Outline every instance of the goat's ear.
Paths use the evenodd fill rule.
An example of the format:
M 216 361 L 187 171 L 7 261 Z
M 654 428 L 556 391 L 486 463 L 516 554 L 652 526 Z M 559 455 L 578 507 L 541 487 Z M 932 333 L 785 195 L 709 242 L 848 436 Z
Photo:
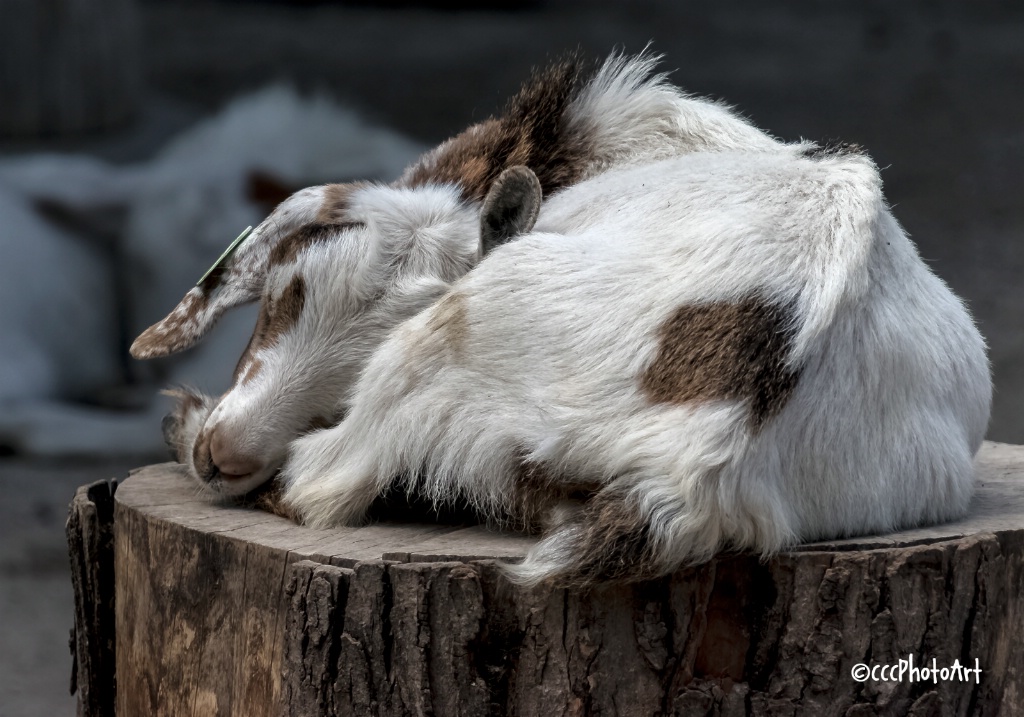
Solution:
M 231 308 L 257 300 L 261 295 L 266 279 L 269 253 L 281 238 L 273 223 L 265 221 L 230 252 L 223 256 L 195 287 L 191 289 L 168 315 L 142 333 L 130 348 L 131 355 L 138 359 L 148 359 L 172 354 L 189 348 L 205 336 L 224 312 Z
M 507 242 L 516 236 L 530 231 L 536 222 L 539 212 L 542 198 L 542 191 L 540 183 L 534 172 L 524 166 L 514 166 L 502 172 L 493 184 L 484 201 L 481 218 L 481 250 L 484 255 L 499 245 Z

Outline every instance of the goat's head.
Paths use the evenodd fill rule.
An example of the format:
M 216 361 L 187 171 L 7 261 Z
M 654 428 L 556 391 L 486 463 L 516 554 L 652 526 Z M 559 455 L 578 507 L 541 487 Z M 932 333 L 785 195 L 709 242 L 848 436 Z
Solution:
M 285 457 L 288 443 L 303 433 L 335 423 L 345 415 L 348 391 L 366 361 L 392 327 L 430 305 L 458 278 L 474 267 L 482 252 L 533 226 L 540 206 L 540 184 L 530 170 L 516 166 L 500 176 L 482 204 L 466 200 L 454 185 L 427 185 L 415 189 L 364 184 L 329 185 L 302 190 L 284 201 L 223 263 L 192 289 L 169 315 L 140 335 L 130 350 L 134 358 L 152 358 L 184 350 L 201 340 L 225 310 L 259 300 L 260 310 L 255 330 L 235 369 L 232 387 L 218 399 L 184 390 L 172 391 L 179 404 L 164 422 L 164 436 L 180 462 L 187 465 L 199 481 L 221 495 L 243 495 L 272 477 Z

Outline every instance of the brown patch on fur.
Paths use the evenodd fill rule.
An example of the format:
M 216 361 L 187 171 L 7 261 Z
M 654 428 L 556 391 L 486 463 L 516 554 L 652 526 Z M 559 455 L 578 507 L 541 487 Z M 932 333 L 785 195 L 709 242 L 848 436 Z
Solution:
M 468 332 L 467 307 L 467 297 L 458 291 L 444 296 L 432 310 L 426 325 L 427 329 L 440 338 L 445 346 L 455 355 L 461 354 Z
M 641 389 L 652 402 L 680 404 L 728 399 L 749 401 L 751 426 L 756 430 L 782 409 L 797 384 L 799 373 L 786 366 L 794 331 L 791 308 L 771 303 L 757 297 L 750 297 L 737 303 L 717 302 L 706 304 L 681 306 L 662 324 L 659 334 L 660 344 L 658 354 L 640 377 Z
M 592 154 L 587 138 L 567 125 L 566 110 L 585 85 L 583 62 L 574 57 L 536 73 L 509 102 L 500 118 L 491 118 L 471 127 L 442 145 L 409 171 L 403 179 L 405 185 L 415 187 L 430 183 L 454 183 L 460 186 L 466 198 L 482 202 L 494 181 L 504 169 L 517 165 L 527 166 L 535 172 L 546 196 L 561 188 L 577 182 Z
M 559 503 L 559 498 L 551 494 L 554 481 L 544 465 L 523 459 L 518 465 L 511 483 L 513 490 L 511 504 L 508 511 L 510 528 L 536 534 L 541 532 L 544 526 L 545 513 Z
M 607 489 L 593 496 L 583 507 L 577 517 L 559 529 L 567 531 L 566 538 L 572 542 L 568 549 L 573 557 L 573 564 L 566 575 L 560 579 L 561 584 L 579 586 L 608 581 L 636 581 L 657 577 L 662 570 L 655 558 L 650 539 L 650 529 L 639 510 L 621 491 Z
M 186 317 L 191 318 L 197 315 L 206 309 L 209 304 L 209 298 L 210 292 L 207 291 L 205 280 L 200 286 L 201 292 L 194 294 L 190 292 L 183 301 Z
M 336 427 L 341 421 L 343 416 L 339 415 L 332 418 L 321 416 L 315 416 L 309 421 L 302 433 L 307 434 L 316 431 Z
M 335 240 L 347 229 L 364 226 L 363 222 L 345 222 L 341 223 L 312 223 L 304 225 L 280 240 L 271 251 L 268 258 L 268 268 L 293 262 L 301 251 L 317 244 Z
M 253 508 L 274 514 L 296 523 L 301 523 L 301 516 L 283 503 L 284 486 L 275 478 L 265 484 L 249 495 L 246 504 Z
M 210 280 L 210 276 L 200 287 L 200 291 L 191 290 L 168 316 L 148 328 L 135 340 L 130 348 L 130 354 L 135 358 L 144 359 L 167 355 L 183 349 L 194 343 L 192 335 L 186 335 L 185 330 L 187 326 L 193 332 L 198 324 L 193 321 L 208 306 L 208 295 L 205 288 Z
M 168 334 L 161 322 L 146 329 L 140 336 L 136 338 L 129 350 L 131 355 L 137 359 L 145 359 L 164 355 L 170 352 L 168 345 Z M 178 342 L 175 340 L 171 345 Z
M 258 351 L 273 346 L 297 321 L 304 306 L 305 298 L 305 280 L 297 274 L 277 299 L 265 298 L 261 306 L 255 329 L 234 370 L 233 377 L 233 386 L 245 385 L 254 379 L 262 368 L 262 362 L 255 356 Z
M 261 307 L 253 333 L 250 338 L 235 367 L 232 380 L 233 385 L 238 385 L 241 378 L 241 373 L 244 368 L 254 362 L 254 355 L 261 345 L 262 337 L 266 330 L 266 325 L 268 316 L 266 311 Z M 251 378 L 247 378 L 246 381 L 251 380 Z
M 245 385 L 253 381 L 262 369 L 263 364 L 261 360 L 257 358 L 253 358 L 250 362 L 248 368 L 245 373 L 237 383 L 237 385 Z
M 227 273 L 226 267 L 222 264 L 211 271 L 209 275 L 198 285 L 201 292 L 201 303 L 197 299 L 197 305 L 200 311 L 207 306 L 209 299 L 217 288 L 220 287 Z
M 357 182 L 356 183 L 332 184 L 325 186 L 323 200 L 315 221 L 320 224 L 340 224 L 348 222 L 348 205 L 350 197 L 356 190 L 366 186 L 365 183 Z
M 305 282 L 302 276 L 296 275 L 277 299 L 268 298 L 264 303 L 261 312 L 266 314 L 263 323 L 264 329 L 260 337 L 260 341 L 256 349 L 265 348 L 276 344 L 282 336 L 297 323 L 305 303 Z
M 581 503 L 590 498 L 601 489 L 597 481 L 569 480 L 564 476 L 554 475 L 545 464 L 520 458 L 517 464 L 517 469 L 512 477 L 513 495 L 509 512 L 511 528 L 532 533 L 539 533 L 549 521 L 550 514 L 570 503 Z
M 479 156 L 468 156 L 457 170 L 460 178 L 458 181 L 463 187 L 472 188 L 481 188 L 486 185 L 493 184 L 494 178 L 490 176 L 491 168 L 486 157 Z M 468 191 L 476 191 L 472 189 Z

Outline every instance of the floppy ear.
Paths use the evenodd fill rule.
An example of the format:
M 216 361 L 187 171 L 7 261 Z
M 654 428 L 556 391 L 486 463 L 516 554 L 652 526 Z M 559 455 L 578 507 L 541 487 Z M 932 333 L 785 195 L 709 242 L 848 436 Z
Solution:
M 531 231 L 538 217 L 542 196 L 541 184 L 533 171 L 524 166 L 515 166 L 503 171 L 495 181 L 484 201 L 481 218 L 481 250 L 484 255 L 500 244 L 506 243 L 514 237 Z
M 186 294 L 173 311 L 140 335 L 131 346 L 130 353 L 136 359 L 146 359 L 169 355 L 191 347 L 209 331 L 221 315 L 230 308 L 252 302 L 260 297 L 265 282 L 270 251 L 281 238 L 273 223 L 264 222 L 238 245 L 232 253 L 224 256 L 198 284 Z

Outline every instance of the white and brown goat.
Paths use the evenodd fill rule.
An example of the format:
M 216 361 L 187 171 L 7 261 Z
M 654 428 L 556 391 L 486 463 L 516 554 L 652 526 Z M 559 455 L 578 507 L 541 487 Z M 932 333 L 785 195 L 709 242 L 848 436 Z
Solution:
M 344 411 L 348 391 L 363 365 L 393 327 L 431 304 L 477 263 L 483 252 L 529 226 L 535 215 L 532 207 L 521 217 L 502 206 L 502 191 L 494 192 L 481 226 L 481 207 L 503 171 L 518 166 L 531 167 L 545 196 L 616 166 L 638 165 L 686 152 L 728 150 L 778 151 L 784 147 L 716 104 L 689 98 L 653 74 L 654 58 L 611 58 L 589 78 L 577 60 L 557 64 L 534 77 L 509 103 L 504 114 L 473 126 L 420 159 L 395 185 L 349 184 L 314 187 L 295 193 L 262 222 L 226 264 L 189 292 L 172 312 L 137 339 L 131 350 L 135 358 L 152 358 L 184 350 L 200 340 L 228 308 L 260 300 L 258 325 L 236 368 L 232 388 L 218 399 L 181 389 L 178 407 L 165 422 L 165 434 L 179 458 L 207 487 L 227 495 L 242 494 L 271 477 L 283 462 L 289 442 L 309 429 L 335 423 Z M 511 173 L 500 187 L 510 190 L 512 210 L 534 175 Z
M 261 318 L 232 390 L 219 401 L 186 395 L 171 428 L 198 478 L 224 493 L 243 493 L 281 471 L 285 503 L 312 526 L 362 521 L 371 501 L 397 483 L 440 502 L 462 499 L 497 520 L 530 525 L 546 514 L 549 532 L 514 573 L 527 582 L 555 576 L 570 582 L 658 575 L 729 546 L 769 553 L 793 541 L 874 531 L 948 519 L 964 513 L 972 491 L 972 460 L 987 425 L 991 388 L 984 344 L 963 306 L 925 266 L 885 205 L 876 166 L 856 149 L 780 144 L 715 105 L 687 98 L 649 74 L 648 62 L 612 60 L 590 81 L 578 85 L 571 72 L 551 73 L 519 96 L 520 104 L 538 98 L 551 114 L 509 112 L 516 121 L 489 120 L 437 149 L 393 187 L 331 187 L 306 190 L 281 205 L 227 267 L 189 294 L 175 312 L 140 337 L 136 353 L 154 355 L 194 343 L 226 307 L 262 297 Z M 336 426 L 291 441 L 323 419 Z M 624 99 L 641 97 L 632 116 Z M 517 240 L 478 256 L 516 233 Z M 534 138 L 529 121 L 547 125 Z

